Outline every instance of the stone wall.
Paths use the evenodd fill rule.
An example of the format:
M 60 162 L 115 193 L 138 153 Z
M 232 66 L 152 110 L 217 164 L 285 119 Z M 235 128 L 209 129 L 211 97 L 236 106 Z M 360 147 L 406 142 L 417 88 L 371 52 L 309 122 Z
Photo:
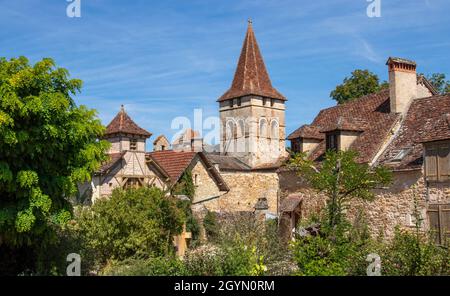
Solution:
M 230 188 L 230 191 L 219 198 L 204 203 L 205 207 L 210 211 L 223 212 L 248 211 L 254 211 L 254 207 L 259 198 L 266 197 L 269 205 L 269 213 L 276 214 L 278 209 L 278 196 L 279 180 L 276 172 L 221 172 L 221 174 L 227 184 Z
M 208 172 L 204 164 L 198 159 L 191 169 L 193 181 L 195 186 L 195 195 L 193 199 L 194 204 L 203 202 L 204 201 L 218 198 L 222 194 L 220 190 L 215 182 L 213 178 Z
M 381 234 L 386 238 L 392 238 L 396 226 L 405 229 L 412 229 L 415 227 L 414 210 L 414 199 L 418 201 L 419 208 L 418 209 L 423 219 L 422 228 L 425 231 L 429 229 L 427 214 L 427 210 L 428 204 L 440 202 L 450 202 L 450 184 L 425 184 L 422 171 L 413 171 L 395 172 L 393 183 L 387 188 L 375 189 L 376 197 L 373 202 L 357 200 L 353 201 L 350 208 L 347 213 L 348 218 L 352 221 L 362 212 L 363 212 L 370 231 L 373 236 L 377 236 Z M 282 193 L 282 198 L 291 193 L 299 193 L 303 196 L 303 200 L 301 208 L 302 218 L 308 218 L 313 214 L 317 214 L 325 204 L 326 196 L 317 193 L 306 186 L 301 178 L 298 177 L 294 171 L 284 171 L 280 173 L 280 185 Z

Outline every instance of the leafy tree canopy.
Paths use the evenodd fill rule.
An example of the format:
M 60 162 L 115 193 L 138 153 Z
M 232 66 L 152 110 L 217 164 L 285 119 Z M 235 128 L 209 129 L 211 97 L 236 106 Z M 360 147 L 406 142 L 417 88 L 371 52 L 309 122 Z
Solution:
M 307 158 L 305 154 L 298 154 L 292 159 L 290 165 L 299 170 L 299 174 L 307 180 L 314 189 L 325 194 L 327 198 L 327 216 L 330 228 L 338 225 L 342 220 L 343 211 L 348 207 L 351 200 L 356 198 L 366 200 L 373 200 L 375 196 L 372 190 L 378 186 L 389 184 L 392 179 L 392 173 L 387 169 L 383 167 L 378 167 L 372 168 L 365 164 L 361 164 L 356 161 L 358 154 L 354 151 L 328 151 L 325 156 L 324 160 L 320 166 Z
M 441 95 L 442 94 L 450 93 L 450 81 L 446 80 L 446 75 L 442 73 L 434 73 L 434 74 L 427 76 L 427 79 Z
M 350 77 L 346 77 L 343 82 L 343 83 L 339 85 L 331 92 L 330 97 L 335 100 L 340 104 L 357 99 L 365 95 L 371 94 L 376 92 L 383 88 L 388 87 L 388 83 L 384 82 L 380 84 L 379 79 L 377 75 L 367 70 L 361 70 L 357 69 L 352 72 Z
M 0 58 L 0 243 L 15 246 L 32 244 L 34 238 L 41 242 L 50 237 L 52 225 L 62 224 L 70 219 L 71 207 L 67 199 L 77 191 L 76 183 L 90 180 L 90 174 L 97 169 L 105 159 L 105 153 L 109 143 L 97 140 L 105 130 L 96 115 L 96 111 L 83 106 L 76 106 L 71 96 L 80 91 L 82 84 L 81 80 L 69 78 L 69 72 L 65 69 L 56 67 L 52 59 L 46 58 L 33 65 L 24 57 L 9 59 Z

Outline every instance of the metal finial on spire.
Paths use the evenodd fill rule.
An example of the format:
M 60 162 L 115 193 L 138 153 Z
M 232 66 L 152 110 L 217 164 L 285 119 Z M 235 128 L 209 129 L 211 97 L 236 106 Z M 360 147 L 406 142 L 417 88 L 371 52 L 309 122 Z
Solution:
M 253 23 L 251 18 L 248 18 L 248 23 L 250 27 L 252 24 Z
M 124 105 L 122 103 L 121 107 L 121 111 L 124 111 Z

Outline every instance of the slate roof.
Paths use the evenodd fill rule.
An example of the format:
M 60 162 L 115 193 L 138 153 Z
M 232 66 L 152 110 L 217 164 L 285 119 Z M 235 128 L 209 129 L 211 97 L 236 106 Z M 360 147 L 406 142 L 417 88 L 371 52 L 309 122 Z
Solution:
M 251 167 L 245 163 L 237 157 L 233 156 L 225 155 L 221 155 L 218 153 L 206 153 L 207 158 L 214 164 L 218 164 L 221 171 L 258 171 L 276 170 L 280 168 L 287 158 L 280 158 L 272 163 L 264 164 L 257 166 Z
M 231 88 L 217 100 L 218 102 L 225 101 L 230 99 L 242 97 L 248 95 L 255 95 L 282 100 L 284 101 L 287 99 L 273 87 L 257 42 L 253 29 L 251 21 L 249 21 L 248 29 L 246 35 L 235 74 L 234 77 Z
M 109 136 L 117 134 L 129 134 L 141 136 L 148 138 L 151 137 L 152 134 L 140 127 L 131 119 L 122 106 L 120 111 L 108 125 L 105 132 L 104 136 Z
M 447 119 L 450 112 L 450 94 L 440 95 L 417 99 L 413 101 L 399 130 L 393 139 L 378 160 L 378 163 L 385 164 L 397 170 L 420 169 L 423 164 L 423 150 L 421 142 L 449 139 L 450 135 Z M 407 153 L 401 160 L 393 161 L 393 157 L 403 149 L 407 149 Z

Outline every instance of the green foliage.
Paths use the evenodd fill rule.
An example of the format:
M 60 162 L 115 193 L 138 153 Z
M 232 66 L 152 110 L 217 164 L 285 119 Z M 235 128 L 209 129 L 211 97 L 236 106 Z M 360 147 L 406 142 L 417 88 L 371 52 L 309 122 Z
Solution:
M 189 252 L 184 261 L 188 274 L 193 275 L 276 275 L 289 274 L 292 266 L 289 266 L 290 252 L 279 239 L 277 231 L 277 225 L 276 221 L 269 221 L 265 223 L 256 220 L 252 217 L 236 214 L 234 217 L 230 217 L 225 220 L 220 222 L 217 236 L 212 245 L 201 246 Z
M 90 180 L 92 172 L 96 170 L 106 158 L 105 152 L 109 146 L 108 142 L 98 140 L 105 130 L 98 118 L 95 110 L 88 109 L 84 106 L 76 106 L 72 97 L 81 90 L 82 82 L 77 79 L 70 79 L 68 71 L 62 68 L 56 68 L 54 61 L 46 58 L 33 65 L 24 57 L 14 59 L 8 60 L 0 57 L 0 232 L 1 242 L 11 248 L 21 248 L 25 246 L 36 249 L 41 245 L 55 242 L 58 225 L 63 225 L 70 219 L 72 210 L 68 198 L 77 192 L 77 183 Z M 35 254 L 32 249 L 28 254 Z
M 177 207 L 181 209 L 185 215 L 186 231 L 191 232 L 192 238 L 190 244 L 190 245 L 194 245 L 198 243 L 199 236 L 200 232 L 200 226 L 197 220 L 194 216 L 191 207 L 191 202 L 190 200 L 182 201 L 178 200 L 177 203 Z
M 267 268 L 264 264 L 264 256 L 258 254 L 257 247 L 250 247 L 243 242 L 230 244 L 225 244 L 218 247 L 214 247 L 205 249 L 188 254 L 185 259 L 184 262 L 187 274 L 193 276 L 257 276 L 264 275 L 267 269 Z
M 216 240 L 219 234 L 219 230 L 220 230 L 219 226 L 217 222 L 216 214 L 214 212 L 208 211 L 203 220 L 203 224 L 207 237 L 208 241 L 212 241 Z
M 383 167 L 370 168 L 367 164 L 361 164 L 356 161 L 358 154 L 354 151 L 328 151 L 323 161 L 318 169 L 315 163 L 307 158 L 305 154 L 298 154 L 290 160 L 290 166 L 298 170 L 300 175 L 306 179 L 311 186 L 319 192 L 324 193 L 327 197 L 327 209 L 328 225 L 332 227 L 339 224 L 342 221 L 343 211 L 349 207 L 349 204 L 352 199 L 373 200 L 375 196 L 372 190 L 379 186 L 389 184 L 392 180 L 392 173 L 387 169 Z
M 450 249 L 448 247 L 443 247 L 435 245 L 432 240 L 428 239 L 426 236 L 415 233 L 397 229 L 393 241 L 389 244 L 382 247 L 379 251 L 382 260 L 381 265 L 382 269 L 381 271 L 383 275 L 397 276 L 398 275 L 411 276 L 450 275 Z
M 297 263 L 298 267 L 297 275 L 315 276 L 346 275 L 366 275 L 366 269 L 369 264 L 365 261 L 368 254 L 372 253 L 377 247 L 377 243 L 371 239 L 363 212 L 359 210 L 359 213 L 352 224 L 348 220 L 343 220 L 338 224 L 333 227 L 329 227 L 327 223 L 328 219 L 327 215 L 324 215 L 318 219 L 321 226 L 319 235 L 315 236 L 308 235 L 304 237 L 298 237 L 291 245 L 295 262 Z M 310 219 L 301 223 L 308 225 L 314 224 L 318 221 Z
M 172 198 L 165 196 L 163 192 L 155 188 L 142 188 L 124 191 L 120 189 L 114 190 L 111 198 L 98 201 L 90 208 L 83 208 L 79 214 L 74 230 L 81 235 L 84 248 L 83 253 L 94 257 L 97 265 L 105 264 L 109 259 L 116 260 L 124 260 L 132 256 L 157 257 L 172 254 L 172 239 L 174 235 L 181 233 L 184 220 L 184 214 L 176 205 L 176 201 Z
M 106 266 L 102 272 L 102 275 L 113 276 L 184 276 L 186 273 L 183 261 L 174 256 L 167 256 L 165 257 L 159 257 L 144 259 L 140 259 L 132 258 L 117 262 L 111 262 Z
M 346 77 L 341 85 L 339 85 L 331 92 L 330 96 L 340 104 L 353 100 L 357 99 L 365 95 L 371 94 L 376 92 L 384 88 L 388 87 L 388 82 L 379 83 L 379 79 L 377 75 L 367 70 L 361 70 L 357 69 L 352 72 L 350 77 Z
M 195 193 L 195 186 L 193 182 L 192 173 L 190 170 L 186 170 L 181 177 L 177 184 L 173 187 L 172 192 L 173 195 L 185 195 L 192 199 L 194 197 Z
M 450 93 L 450 81 L 446 80 L 446 75 L 442 73 L 434 73 L 434 74 L 427 76 L 427 79 L 441 95 L 442 94 Z

